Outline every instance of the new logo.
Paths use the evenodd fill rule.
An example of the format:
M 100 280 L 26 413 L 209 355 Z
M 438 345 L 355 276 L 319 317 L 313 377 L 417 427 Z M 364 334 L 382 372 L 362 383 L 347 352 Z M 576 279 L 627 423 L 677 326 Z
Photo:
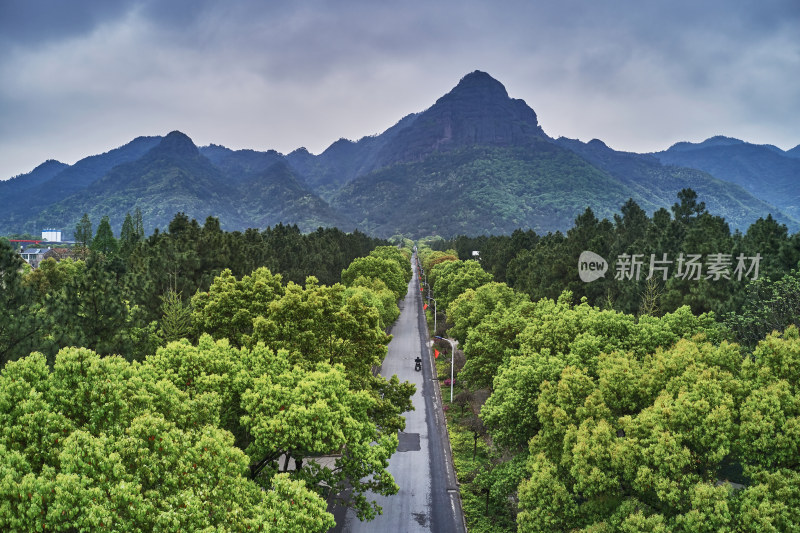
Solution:
M 590 251 L 583 251 L 580 255 L 578 263 L 578 270 L 580 279 L 584 282 L 591 282 L 600 278 L 603 277 L 608 269 L 608 263 L 602 256 Z

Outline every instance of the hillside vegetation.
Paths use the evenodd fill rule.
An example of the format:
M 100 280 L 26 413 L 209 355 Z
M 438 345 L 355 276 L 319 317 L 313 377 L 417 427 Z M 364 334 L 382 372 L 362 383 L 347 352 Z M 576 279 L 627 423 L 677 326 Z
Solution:
M 52 161 L 0 185 L 5 208 L 0 212 L 0 234 L 38 233 L 42 228 L 57 228 L 69 235 L 84 213 L 97 220 L 106 215 L 115 231 L 122 226 L 125 213 L 137 209 L 144 213 L 148 232 L 168 225 L 173 214 L 180 211 L 199 221 L 214 215 L 226 230 L 262 229 L 278 224 L 296 225 L 304 231 L 333 226 L 349 231 L 355 229 L 385 238 L 400 233 L 412 238 L 434 233 L 448 238 L 456 235 L 507 234 L 518 228 L 542 233 L 565 230 L 587 207 L 600 216 L 610 218 L 625 201 L 631 198 L 649 214 L 669 206 L 680 189 L 691 188 L 736 230 L 769 215 L 792 230 L 798 229 L 797 160 L 792 151 L 731 142 L 684 143 L 655 155 L 616 152 L 597 139 L 589 142 L 549 138 L 539 125 L 536 113 L 523 100 L 511 98 L 502 84 L 485 72 L 475 71 L 463 77 L 458 84 L 424 111 L 408 115 L 382 133 L 351 141 L 341 138 L 317 156 L 300 147 L 286 156 L 273 150 L 233 150 L 217 145 L 198 148 L 186 134 L 175 131 L 163 137 L 141 137 L 109 153 L 88 157 L 71 166 Z

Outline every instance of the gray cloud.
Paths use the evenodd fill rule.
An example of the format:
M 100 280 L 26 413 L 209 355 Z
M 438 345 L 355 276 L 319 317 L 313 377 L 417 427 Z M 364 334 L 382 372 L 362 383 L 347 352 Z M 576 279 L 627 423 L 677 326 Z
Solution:
M 362 0 L 278 2 L 237 0 L 221 3 L 208 0 L 81 2 L 1 2 L 0 12 L 0 179 L 26 171 L 50 157 L 67 162 L 121 145 L 136 136 L 182 130 L 200 144 L 215 142 L 235 148 L 274 149 L 286 152 L 303 145 L 317 153 L 339 137 L 357 138 L 382 131 L 405 115 L 426 108 L 471 70 L 484 69 L 505 84 L 511 96 L 525 99 L 538 114 L 546 133 L 584 139 L 600 138 L 616 149 L 647 151 L 665 148 L 674 142 L 722 134 L 789 148 L 800 142 L 800 128 L 793 119 L 800 111 L 800 34 L 800 5 L 793 0 L 761 2 L 757 5 L 716 0 L 708 2 L 564 1 L 560 2 L 410 1 L 392 5 Z
M 105 20 L 118 16 L 128 9 L 129 2 L 115 1 L 94 2 L 90 0 L 78 0 L 66 2 L 56 0 L 36 1 L 12 1 L 0 2 L 0 46 L 4 48 L 12 46 L 34 46 L 47 42 L 57 41 L 90 32 Z

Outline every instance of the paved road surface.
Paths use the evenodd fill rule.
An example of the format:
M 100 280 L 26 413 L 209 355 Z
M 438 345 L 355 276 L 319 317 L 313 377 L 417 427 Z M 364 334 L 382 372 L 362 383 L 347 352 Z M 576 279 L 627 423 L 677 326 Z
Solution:
M 406 413 L 406 430 L 399 435 L 399 449 L 390 460 L 389 470 L 399 487 L 399 493 L 391 497 L 376 496 L 376 500 L 384 512 L 371 522 L 360 522 L 352 510 L 335 512 L 337 525 L 332 532 L 443 533 L 465 533 L 462 513 L 450 457 L 441 410 L 441 400 L 436 393 L 429 353 L 426 345 L 427 337 L 416 270 L 405 299 L 400 303 L 401 315 L 391 331 L 393 338 L 388 347 L 388 354 L 381 368 L 381 374 L 387 377 L 396 374 L 401 381 L 410 381 L 416 385 L 416 392 L 411 399 L 416 410 Z M 418 354 L 423 358 L 423 372 L 414 371 L 414 359 Z

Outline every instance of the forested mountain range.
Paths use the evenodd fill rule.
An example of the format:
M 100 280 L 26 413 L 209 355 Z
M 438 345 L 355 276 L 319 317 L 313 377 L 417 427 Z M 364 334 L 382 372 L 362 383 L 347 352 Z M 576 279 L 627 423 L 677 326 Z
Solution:
M 726 137 L 717 136 L 700 143 L 677 143 L 667 150 L 654 154 L 663 164 L 696 168 L 707 172 L 723 180 L 737 184 L 755 196 L 770 203 L 795 220 L 800 220 L 800 145 L 786 152 L 772 145 L 757 145 Z
M 233 150 L 214 144 L 198 149 L 187 135 L 176 131 L 162 137 L 140 137 L 108 153 L 89 157 L 69 166 L 52 160 L 28 173 L 0 183 L 0 234 L 40 231 L 44 227 L 61 228 L 68 236 L 85 211 L 95 221 L 108 214 L 114 228 L 120 227 L 127 211 L 142 209 L 146 229 L 165 228 L 177 211 L 199 220 L 215 215 L 226 230 L 267 227 L 278 223 L 296 224 L 304 231 L 332 225 L 349 231 L 356 228 L 376 236 L 407 235 L 504 234 L 520 227 L 542 233 L 569 228 L 576 217 L 589 206 L 600 217 L 612 217 L 630 197 L 648 212 L 672 205 L 680 189 L 693 188 L 713 213 L 723 216 L 735 228 L 743 228 L 770 213 L 794 232 L 800 225 L 800 195 L 795 185 L 800 175 L 800 146 L 788 151 L 717 136 L 700 144 L 680 143 L 658 154 L 639 154 L 615 151 L 597 139 L 589 142 L 547 136 L 538 123 L 536 113 L 522 100 L 510 98 L 501 82 L 478 70 L 463 77 L 456 87 L 422 112 L 406 116 L 383 133 L 353 141 L 341 139 L 317 156 L 302 148 L 285 155 L 275 151 Z

